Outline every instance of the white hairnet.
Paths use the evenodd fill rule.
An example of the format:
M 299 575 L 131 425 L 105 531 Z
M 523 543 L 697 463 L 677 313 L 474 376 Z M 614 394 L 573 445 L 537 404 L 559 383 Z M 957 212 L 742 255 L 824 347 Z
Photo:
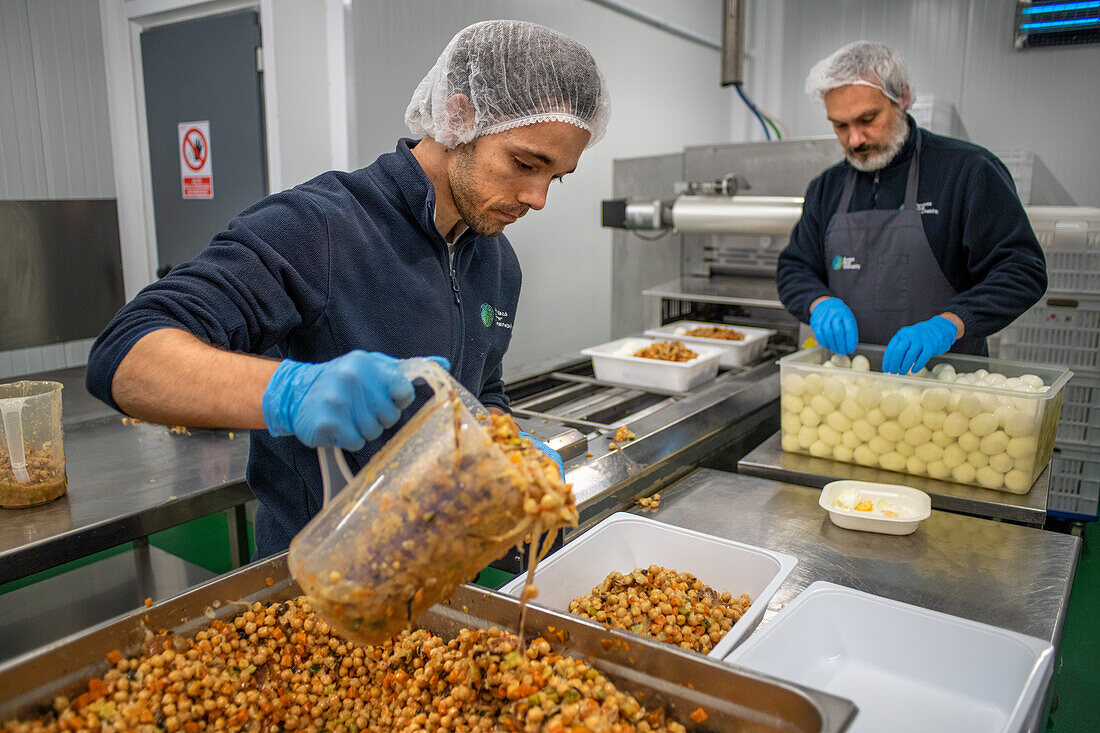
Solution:
M 573 124 L 590 132 L 589 147 L 603 136 L 611 109 L 606 84 L 591 54 L 584 46 L 562 34 L 541 25 L 515 20 L 492 20 L 474 24 L 456 34 L 414 92 L 405 114 L 405 123 L 414 134 L 425 134 L 451 148 L 481 136 L 540 122 L 560 121 Z
M 870 41 L 859 41 L 846 45 L 816 64 L 806 77 L 805 90 L 807 94 L 818 101 L 823 102 L 825 94 L 833 89 L 848 85 L 862 85 L 876 88 L 896 104 L 901 104 L 910 88 L 909 73 L 907 63 L 900 55 L 884 44 Z

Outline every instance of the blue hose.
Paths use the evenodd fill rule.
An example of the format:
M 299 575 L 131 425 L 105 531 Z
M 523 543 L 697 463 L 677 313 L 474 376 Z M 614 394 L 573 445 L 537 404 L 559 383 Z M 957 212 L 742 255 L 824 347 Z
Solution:
M 771 141 L 771 136 L 769 130 L 762 116 L 755 106 L 743 92 L 740 83 L 734 85 L 735 88 L 740 97 L 757 119 L 761 125 L 765 133 L 766 140 Z

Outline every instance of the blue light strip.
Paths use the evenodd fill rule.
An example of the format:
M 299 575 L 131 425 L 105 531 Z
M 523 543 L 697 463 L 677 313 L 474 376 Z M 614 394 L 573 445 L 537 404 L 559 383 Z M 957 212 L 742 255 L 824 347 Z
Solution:
M 1058 27 L 1073 26 L 1078 26 L 1092 24 L 1100 24 L 1100 17 L 1058 21 L 1053 21 L 1033 22 L 1021 24 L 1020 29 L 1024 31 Z
M 1077 10 L 1100 8 L 1100 0 L 1091 0 L 1089 1 L 1060 3 L 1029 7 L 1022 10 L 1022 14 L 1028 15 Z

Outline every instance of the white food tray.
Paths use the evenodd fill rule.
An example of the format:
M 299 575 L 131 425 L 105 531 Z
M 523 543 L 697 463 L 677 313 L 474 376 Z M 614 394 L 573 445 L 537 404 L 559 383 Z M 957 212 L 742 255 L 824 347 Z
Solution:
M 920 522 L 930 517 L 931 507 L 929 494 L 906 486 L 853 480 L 832 481 L 824 486 L 819 499 L 819 505 L 829 513 L 831 521 L 841 528 L 895 535 L 907 535 L 915 531 Z M 910 517 L 891 517 L 873 513 L 840 508 L 836 504 L 838 497 L 847 490 L 852 490 L 876 503 L 881 499 L 887 499 L 901 508 L 907 509 L 914 514 Z
M 1053 647 L 1040 639 L 819 581 L 810 585 L 763 628 L 726 658 L 727 662 L 853 700 L 860 710 L 849 731 L 1019 731 L 1033 719 L 1053 671 Z
M 739 367 L 758 359 L 767 345 L 768 340 L 777 331 L 729 324 L 721 324 L 691 321 L 678 321 L 658 328 L 646 330 L 644 335 L 666 340 L 677 339 L 687 343 L 694 343 L 707 345 L 722 349 L 723 353 L 720 358 L 720 365 L 727 367 Z M 733 329 L 744 334 L 746 339 L 739 341 L 732 341 L 720 339 L 689 336 L 683 334 L 696 327 L 711 327 L 713 326 Z
M 707 655 L 721 660 L 758 625 L 772 596 L 797 563 L 797 559 L 792 556 L 678 527 L 628 513 L 616 513 L 544 560 L 537 568 L 533 581 L 538 589 L 538 597 L 532 603 L 568 613 L 570 601 L 591 591 L 613 571 L 627 573 L 635 569 L 656 565 L 695 575 L 702 583 L 719 592 L 727 592 L 736 597 L 746 592 L 750 597 L 751 606 Z M 501 588 L 501 592 L 518 598 L 526 581 L 525 572 Z
M 653 343 L 656 339 L 633 337 L 628 337 L 583 350 L 579 353 L 592 358 L 596 379 L 678 392 L 687 391 L 715 377 L 722 351 L 716 347 L 692 344 L 689 348 L 697 353 L 698 357 L 686 362 L 675 362 L 635 357 L 631 355 Z

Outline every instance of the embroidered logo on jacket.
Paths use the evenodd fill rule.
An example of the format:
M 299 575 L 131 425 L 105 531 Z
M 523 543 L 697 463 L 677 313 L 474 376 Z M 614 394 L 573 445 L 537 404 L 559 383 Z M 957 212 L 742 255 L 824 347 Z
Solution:
M 499 327 L 508 329 L 512 329 L 512 323 L 508 322 L 509 313 L 495 308 L 487 303 L 483 303 L 481 307 L 481 318 L 483 325 L 487 328 L 491 328 L 494 324 Z
M 833 259 L 832 264 L 832 268 L 834 271 L 845 270 L 861 270 L 861 264 L 855 261 L 855 257 L 837 255 Z

